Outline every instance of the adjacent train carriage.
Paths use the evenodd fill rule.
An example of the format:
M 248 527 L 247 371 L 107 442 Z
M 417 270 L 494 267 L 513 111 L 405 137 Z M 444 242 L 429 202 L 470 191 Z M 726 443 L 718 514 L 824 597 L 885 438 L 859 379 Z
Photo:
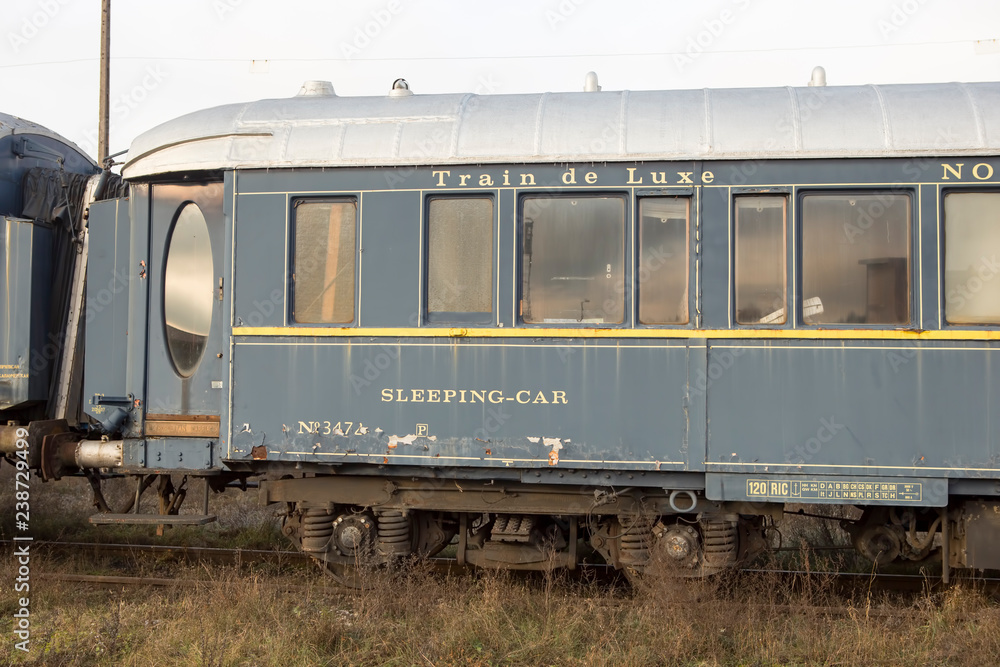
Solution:
M 74 399 L 79 395 L 79 385 L 71 386 L 76 355 L 67 354 L 67 363 L 61 364 L 64 349 L 76 351 L 79 340 L 79 313 L 83 298 L 81 287 L 86 264 L 76 260 L 85 254 L 85 208 L 98 189 L 107 190 L 109 177 L 101 178 L 98 166 L 74 144 L 47 128 L 15 116 L 0 113 L 0 238 L 3 288 L 0 292 L 0 412 L 6 421 L 43 422 L 59 413 L 61 418 L 79 412 Z M 0 437 L 0 452 L 11 454 L 16 450 L 14 438 Z
M 414 95 L 399 80 L 385 97 L 343 98 L 326 82 L 308 82 L 296 97 L 215 108 L 178 118 L 137 138 L 123 170 L 132 196 L 91 207 L 90 242 L 109 249 L 114 261 L 89 264 L 87 300 L 102 309 L 88 329 L 83 401 L 107 442 L 50 438 L 40 447 L 52 470 L 135 476 L 138 496 L 158 475 L 162 514 L 109 515 L 106 521 L 205 522 L 212 516 L 176 514 L 180 493 L 169 476 L 203 477 L 206 489 L 259 477 L 263 501 L 288 503 L 283 532 L 343 581 L 352 582 L 358 565 L 455 546 L 460 563 L 524 569 L 575 567 L 583 547 L 632 572 L 658 558 L 687 573 L 715 572 L 764 547 L 766 530 L 790 503 L 859 506 L 865 515 L 847 527 L 860 551 L 879 563 L 941 555 L 945 567 L 1000 567 L 1000 432 L 992 419 L 1000 318 L 1000 84 L 956 84 L 498 95 Z

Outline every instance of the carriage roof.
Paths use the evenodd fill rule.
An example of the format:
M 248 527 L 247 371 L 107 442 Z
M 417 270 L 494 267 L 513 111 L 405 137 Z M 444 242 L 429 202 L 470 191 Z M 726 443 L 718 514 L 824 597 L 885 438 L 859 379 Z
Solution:
M 221 106 L 187 114 L 145 132 L 132 143 L 122 175 L 132 179 L 170 172 L 240 168 L 317 167 L 669 160 L 875 157 L 996 154 L 1000 148 L 1000 83 L 948 83 L 852 86 L 556 93 L 497 95 L 451 94 L 412 95 L 407 92 L 379 97 L 339 97 L 329 85 L 306 85 L 298 96 Z

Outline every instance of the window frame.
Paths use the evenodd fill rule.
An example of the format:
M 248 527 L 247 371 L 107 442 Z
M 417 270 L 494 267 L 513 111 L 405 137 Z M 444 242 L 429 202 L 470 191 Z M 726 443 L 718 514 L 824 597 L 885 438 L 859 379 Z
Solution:
M 955 184 L 956 185 L 938 186 L 939 195 L 938 226 L 937 231 L 939 235 L 938 262 L 939 272 L 937 285 L 940 297 L 938 322 L 940 328 L 972 330 L 981 330 L 985 327 L 1000 327 L 1000 316 L 995 323 L 964 323 L 950 322 L 947 317 L 948 285 L 946 281 L 946 255 L 948 240 L 945 211 L 945 202 L 948 195 L 953 194 L 993 194 L 1000 195 L 1000 187 L 988 184 L 970 184 L 966 186 Z
M 216 326 L 215 281 L 218 267 L 215 266 L 216 250 L 213 246 L 211 238 L 212 234 L 209 223 L 199 202 L 189 198 L 181 201 L 175 209 L 167 233 L 164 238 L 159 312 L 164 344 L 173 372 L 181 379 L 188 380 L 196 374 L 205 358 L 207 349 L 213 330 Z M 171 326 L 168 310 L 176 300 L 173 296 L 175 280 L 171 280 L 171 275 L 178 275 L 170 272 L 171 259 L 177 256 L 174 244 L 176 232 L 182 216 L 192 206 L 204 228 L 208 260 L 210 264 L 209 275 L 210 281 L 204 284 L 207 288 L 209 309 L 208 330 L 205 334 L 200 336 L 199 349 L 193 362 L 183 367 L 180 363 L 176 340 L 170 329 L 178 329 Z M 183 261 L 183 256 L 177 261 Z
M 795 293 L 793 306 L 796 326 L 815 329 L 860 329 L 885 330 L 918 329 L 919 269 L 919 256 L 918 252 L 919 236 L 917 209 L 919 201 L 916 185 L 892 183 L 880 184 L 868 184 L 858 187 L 835 186 L 827 188 L 817 187 L 797 188 L 795 200 L 795 245 Z M 906 300 L 908 316 L 904 322 L 894 323 L 816 323 L 806 322 L 803 315 L 805 245 L 804 241 L 805 199 L 811 196 L 876 196 L 880 194 L 906 197 L 908 201 L 907 238 L 906 248 L 908 269 L 905 273 L 907 281 L 907 296 Z
M 516 196 L 515 222 L 516 226 L 514 257 L 516 269 L 515 273 L 514 308 L 516 326 L 530 328 L 630 329 L 636 326 L 633 315 L 633 301 L 636 297 L 632 264 L 633 260 L 634 210 L 632 193 L 628 190 L 617 189 L 571 190 L 562 189 L 552 190 L 519 190 Z M 620 199 L 623 204 L 623 231 L 622 262 L 623 270 L 622 279 L 623 285 L 621 294 L 623 306 L 622 322 L 615 323 L 573 322 L 527 322 L 523 316 L 524 286 L 524 214 L 525 202 L 531 198 L 552 199 L 613 198 Z
M 775 329 L 790 328 L 796 320 L 800 307 L 798 303 L 792 303 L 792 297 L 790 288 L 793 284 L 794 277 L 790 275 L 791 268 L 792 244 L 793 207 L 790 189 L 782 188 L 761 189 L 744 188 L 733 190 L 730 200 L 730 209 L 732 218 L 731 235 L 731 279 L 732 299 L 729 305 L 731 321 L 734 328 L 752 328 Z M 782 323 L 763 323 L 759 322 L 743 323 L 738 322 L 738 272 L 737 268 L 738 256 L 738 240 L 737 201 L 748 198 L 761 197 L 779 198 L 783 200 L 783 223 L 781 248 L 783 252 L 782 281 L 785 318 Z
M 286 298 L 286 324 L 290 326 L 304 327 L 354 328 L 359 326 L 358 310 L 360 299 L 360 277 L 361 217 L 362 219 L 361 193 L 349 192 L 314 196 L 308 196 L 289 194 L 289 212 L 287 233 L 288 245 L 286 257 L 287 264 L 286 279 L 287 283 Z M 301 322 L 295 319 L 296 267 L 296 244 L 298 229 L 296 209 L 303 204 L 317 204 L 320 203 L 351 203 L 355 204 L 353 265 L 354 281 L 352 297 L 353 301 L 352 318 L 350 322 Z
M 628 275 L 631 279 L 626 283 L 626 300 L 634 302 L 634 323 L 631 328 L 648 328 L 653 329 L 672 328 L 695 329 L 697 306 L 692 300 L 693 273 L 697 259 L 692 241 L 697 223 L 695 219 L 698 207 L 695 193 L 690 188 L 678 188 L 677 191 L 638 191 L 633 199 L 632 218 L 626 222 L 630 227 L 629 232 L 634 240 L 634 256 L 632 270 Z M 643 285 L 641 280 L 642 262 L 642 201 L 658 199 L 685 200 L 687 212 L 685 235 L 685 259 L 684 284 L 687 318 L 686 322 L 662 323 L 647 323 L 642 321 L 642 295 Z
M 499 273 L 497 257 L 499 247 L 498 212 L 498 204 L 496 191 L 492 190 L 466 192 L 436 192 L 428 193 L 424 196 L 421 235 L 422 240 L 421 245 L 422 260 L 421 275 L 421 323 L 431 327 L 450 327 L 471 325 L 498 326 L 498 297 L 497 293 Z M 461 199 L 486 199 L 490 201 L 492 209 L 490 229 L 491 235 L 490 268 L 490 294 L 491 310 L 488 318 L 472 317 L 483 313 L 445 313 L 449 315 L 469 315 L 469 318 L 457 317 L 450 319 L 433 317 L 429 308 L 430 266 L 430 211 L 432 200 L 459 200 Z

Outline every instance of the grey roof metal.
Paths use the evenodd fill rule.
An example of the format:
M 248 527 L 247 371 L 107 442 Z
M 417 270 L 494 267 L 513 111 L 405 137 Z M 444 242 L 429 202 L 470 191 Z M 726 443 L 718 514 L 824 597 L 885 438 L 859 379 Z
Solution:
M 1000 82 L 823 87 L 557 93 L 504 95 L 449 94 L 372 97 L 341 97 L 322 93 L 323 87 L 302 87 L 314 92 L 296 97 L 222 106 L 188 114 L 149 130 L 134 140 L 122 173 L 126 178 L 200 169 L 533 162 L 570 162 L 698 159 L 818 158 L 872 156 L 986 155 L 1000 153 Z
M 64 137 L 43 126 L 26 119 L 0 112 L 0 137 L 15 135 L 34 135 L 46 137 L 59 141 L 73 148 L 88 160 L 96 167 L 96 163 L 78 146 Z

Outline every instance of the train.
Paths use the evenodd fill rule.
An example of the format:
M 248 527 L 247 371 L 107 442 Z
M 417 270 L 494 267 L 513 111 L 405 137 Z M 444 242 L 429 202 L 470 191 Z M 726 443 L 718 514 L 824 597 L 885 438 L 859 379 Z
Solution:
M 717 574 L 767 549 L 790 504 L 859 510 L 842 524 L 857 551 L 875 563 L 939 560 L 945 581 L 953 568 L 1000 568 L 1000 431 L 991 416 L 1000 374 L 1000 123 L 1000 83 L 952 83 L 606 92 L 590 76 L 582 92 L 496 95 L 416 93 L 400 78 L 381 96 L 339 97 L 329 81 L 307 81 L 295 97 L 228 105 L 186 114 L 135 138 L 113 189 L 108 171 L 77 155 L 80 178 L 95 182 L 77 204 L 75 269 L 62 278 L 67 298 L 44 302 L 61 262 L 47 244 L 24 245 L 12 228 L 43 236 L 51 223 L 25 209 L 7 219 L 4 370 L 0 449 L 11 463 L 19 456 L 44 479 L 86 475 L 100 509 L 91 522 L 160 525 L 211 523 L 210 493 L 256 483 L 262 504 L 285 507 L 281 533 L 343 584 L 358 585 L 370 567 L 446 552 L 463 565 L 521 570 L 572 569 L 591 556 L 638 577 L 656 562 L 685 577 Z M 132 481 L 135 497 L 125 508 L 111 507 L 101 490 L 109 478 Z M 204 490 L 202 505 L 180 511 L 190 487 Z M 156 510 L 140 510 L 146 491 L 158 498 Z

